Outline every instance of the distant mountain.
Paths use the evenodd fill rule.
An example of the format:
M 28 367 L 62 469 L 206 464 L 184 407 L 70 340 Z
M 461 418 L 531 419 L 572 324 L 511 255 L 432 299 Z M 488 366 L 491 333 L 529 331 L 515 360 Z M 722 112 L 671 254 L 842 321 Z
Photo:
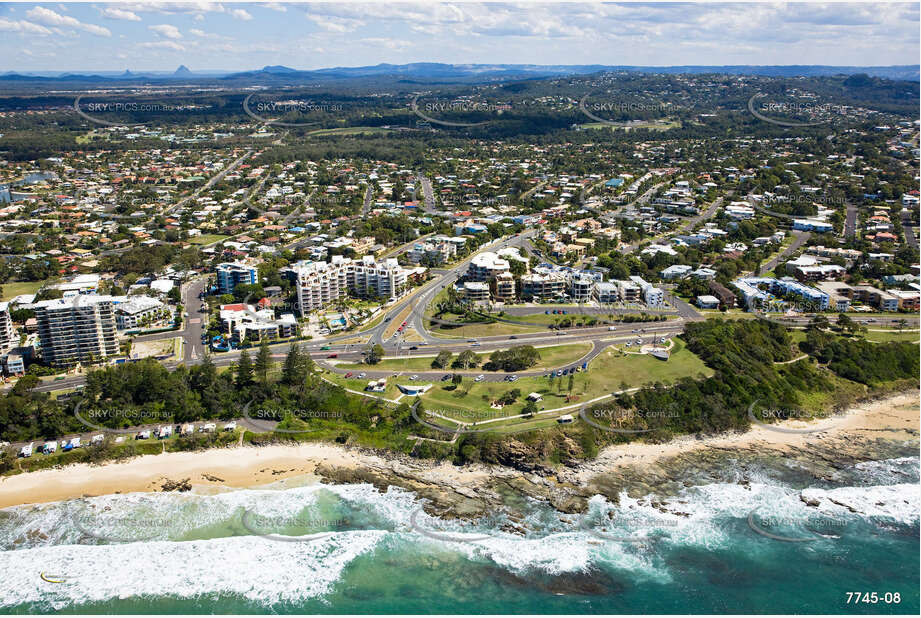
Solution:
M 583 75 L 604 72 L 630 72 L 654 74 L 709 74 L 756 75 L 774 77 L 807 77 L 863 74 L 884 79 L 916 81 L 921 77 L 921 67 L 917 65 L 882 66 L 874 67 L 811 65 L 772 65 L 766 66 L 744 65 L 696 65 L 652 67 L 621 65 L 450 64 L 433 63 L 412 63 L 400 65 L 386 64 L 357 67 L 337 67 L 309 70 L 300 70 L 280 65 L 270 65 L 257 70 L 238 72 L 203 71 L 193 73 L 183 65 L 173 73 L 155 72 L 134 73 L 128 70 L 121 74 L 107 73 L 88 75 L 71 73 L 64 75 L 39 72 L 31 74 L 8 73 L 0 76 L 0 80 L 20 81 L 37 80 L 85 81 L 116 80 L 153 81 L 170 80 L 205 81 L 214 80 L 265 83 L 269 84 L 334 81 L 367 78 L 394 79 L 409 83 L 429 84 L 440 83 L 473 83 L 515 79 L 530 79 L 570 75 Z
M 280 65 L 275 65 L 271 66 L 265 66 L 261 71 L 265 73 L 279 74 L 283 74 L 298 73 L 299 71 L 291 68 Z

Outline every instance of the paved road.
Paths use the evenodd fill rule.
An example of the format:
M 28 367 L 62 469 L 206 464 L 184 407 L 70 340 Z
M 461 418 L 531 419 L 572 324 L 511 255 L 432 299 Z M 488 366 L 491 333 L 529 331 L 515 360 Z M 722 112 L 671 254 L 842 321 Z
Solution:
M 372 200 L 373 192 L 370 181 L 366 187 L 361 213 L 361 215 L 363 218 L 367 217 L 370 210 Z
M 779 262 L 783 260 L 792 253 L 800 248 L 803 244 L 807 242 L 811 235 L 811 232 L 803 232 L 794 230 L 790 232 L 795 236 L 794 241 L 787 247 L 775 256 L 769 260 L 759 268 L 759 275 L 769 272 L 775 268 Z
M 188 196 L 180 200 L 176 203 L 162 211 L 161 215 L 166 215 L 193 199 L 203 192 L 222 180 L 227 174 L 238 166 L 254 152 L 252 149 L 249 150 L 209 179 L 205 184 L 200 187 Z M 148 220 L 151 221 L 158 215 L 156 215 Z
M 680 226 L 674 230 L 670 230 L 648 238 L 644 238 L 634 243 L 619 246 L 618 249 L 621 253 L 633 253 L 642 243 L 649 242 L 656 242 L 668 236 L 682 234 L 702 222 L 711 218 L 722 204 L 724 197 L 721 196 L 715 200 L 701 213 L 684 220 Z M 657 185 L 644 193 L 641 199 L 648 201 L 648 196 L 661 185 Z M 729 192 L 726 196 L 731 196 L 733 192 Z M 639 200 L 633 203 L 639 203 Z
M 425 212 L 432 214 L 436 212 L 435 208 L 434 191 L 430 180 L 425 176 L 420 173 L 417 177 L 418 184 L 421 184 L 423 192 L 423 207 Z
M 911 218 L 910 213 L 903 213 L 902 218 L 902 224 L 905 235 L 906 241 L 909 245 L 911 247 L 917 250 L 919 247 L 917 233 L 913 225 Z
M 846 238 L 852 238 L 856 235 L 857 215 L 857 204 L 847 203 L 846 206 L 845 235 Z

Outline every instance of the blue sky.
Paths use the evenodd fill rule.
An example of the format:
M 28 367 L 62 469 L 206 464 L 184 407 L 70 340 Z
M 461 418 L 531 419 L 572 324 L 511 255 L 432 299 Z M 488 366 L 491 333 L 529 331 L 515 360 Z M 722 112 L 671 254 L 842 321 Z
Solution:
M 183 63 L 193 70 L 247 70 L 277 63 L 299 69 L 409 62 L 668 65 L 777 64 L 872 65 L 917 64 L 919 57 L 919 3 L 749 3 L 745 4 L 631 3 L 467 3 L 315 3 L 147 2 L 143 3 L 0 3 L 0 71 L 73 71 L 172 70 Z

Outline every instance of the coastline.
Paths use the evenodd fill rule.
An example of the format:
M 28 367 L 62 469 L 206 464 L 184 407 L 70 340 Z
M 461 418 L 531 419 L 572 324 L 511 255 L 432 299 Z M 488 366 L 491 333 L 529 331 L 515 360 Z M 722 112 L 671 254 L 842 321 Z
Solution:
M 856 405 L 842 414 L 815 422 L 787 421 L 770 427 L 756 426 L 746 432 L 703 437 L 683 436 L 662 444 L 635 443 L 605 447 L 594 460 L 547 475 L 495 465 L 476 464 L 458 467 L 446 461 L 435 465 L 412 458 L 323 443 L 239 447 L 142 456 L 126 461 L 97 465 L 83 464 L 0 477 L 0 508 L 119 493 L 166 491 L 164 484 L 188 481 L 192 490 L 203 492 L 260 486 L 312 474 L 319 480 L 336 483 L 369 482 L 379 487 L 399 485 L 433 501 L 433 509 L 462 517 L 479 513 L 502 501 L 498 484 L 537 498 L 547 499 L 556 507 L 567 512 L 579 512 L 589 496 L 599 493 L 613 497 L 632 487 L 637 476 L 658 476 L 665 482 L 672 465 L 685 458 L 734 451 L 740 454 L 816 455 L 820 460 L 833 453 L 858 459 L 871 457 L 869 448 L 880 441 L 901 442 L 919 439 L 919 393 L 914 391 Z M 810 429 L 812 433 L 784 433 L 773 428 Z M 639 488 L 656 486 L 645 477 Z

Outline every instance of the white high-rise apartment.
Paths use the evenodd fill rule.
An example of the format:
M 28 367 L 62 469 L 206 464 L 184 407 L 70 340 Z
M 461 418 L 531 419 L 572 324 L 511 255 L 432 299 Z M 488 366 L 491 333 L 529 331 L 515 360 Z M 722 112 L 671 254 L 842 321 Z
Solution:
M 116 322 L 112 297 L 89 294 L 80 294 L 65 298 L 41 301 L 31 306 L 35 310 L 43 357 L 46 364 L 58 366 L 66 366 L 90 360 L 98 360 L 119 354 L 119 345 L 116 336 Z

